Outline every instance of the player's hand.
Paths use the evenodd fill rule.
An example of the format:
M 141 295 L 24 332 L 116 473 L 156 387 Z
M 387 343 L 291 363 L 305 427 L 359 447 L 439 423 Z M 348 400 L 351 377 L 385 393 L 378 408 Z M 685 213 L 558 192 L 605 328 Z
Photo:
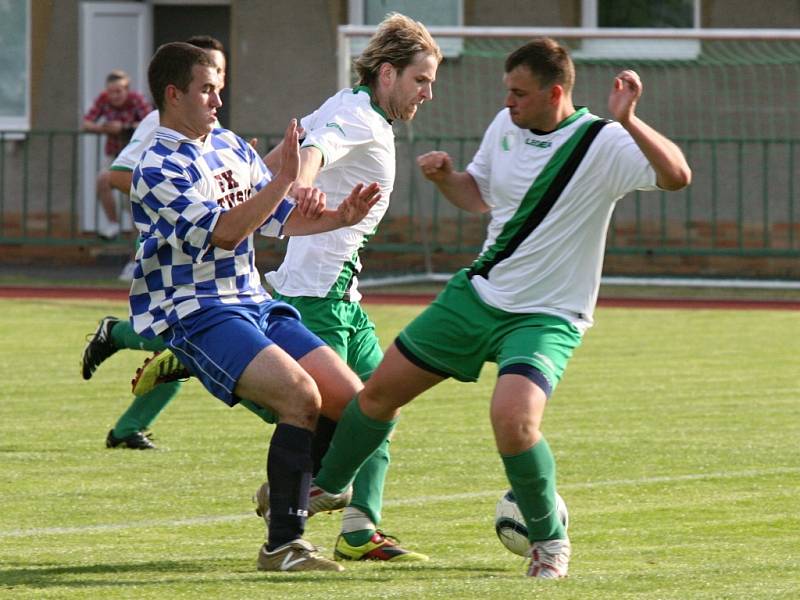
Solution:
M 630 70 L 626 70 L 621 72 L 615 77 L 608 102 L 608 108 L 611 115 L 614 119 L 623 125 L 629 121 L 634 114 L 637 102 L 641 96 L 643 89 L 642 83 L 637 72 Z
M 337 216 L 343 227 L 357 224 L 366 217 L 372 207 L 382 198 L 379 185 L 376 182 L 366 186 L 359 184 L 354 187 L 351 192 L 337 208 Z
M 417 157 L 417 163 L 423 175 L 428 179 L 434 182 L 441 181 L 453 172 L 452 160 L 446 152 L 440 151 L 432 151 Z
M 295 183 L 290 190 L 289 195 L 295 199 L 296 208 L 303 217 L 314 220 L 318 219 L 324 212 L 326 205 L 326 195 L 319 188 L 313 187 L 301 187 Z
M 298 175 L 300 163 L 297 130 L 297 123 L 296 119 L 291 119 L 285 133 L 280 151 L 280 170 L 276 176 L 288 182 L 294 182 Z

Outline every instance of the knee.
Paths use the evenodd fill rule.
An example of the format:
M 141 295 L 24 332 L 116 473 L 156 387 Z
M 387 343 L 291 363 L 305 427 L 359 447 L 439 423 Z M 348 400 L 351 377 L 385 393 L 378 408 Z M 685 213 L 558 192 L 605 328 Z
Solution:
M 374 383 L 372 379 L 366 382 L 364 389 L 360 392 L 358 397 L 359 405 L 363 413 L 371 418 L 384 421 L 396 418 L 401 408 L 407 401 L 405 398 L 401 398 L 394 394 L 384 386 Z
M 281 421 L 312 429 L 314 428 L 322 405 L 321 395 L 314 380 L 305 373 L 299 373 L 286 393 L 280 413 Z
M 523 415 L 512 413 L 499 413 L 495 411 L 490 415 L 498 448 L 503 454 L 514 454 L 524 451 L 538 442 L 542 437 L 538 420 L 527 418 Z

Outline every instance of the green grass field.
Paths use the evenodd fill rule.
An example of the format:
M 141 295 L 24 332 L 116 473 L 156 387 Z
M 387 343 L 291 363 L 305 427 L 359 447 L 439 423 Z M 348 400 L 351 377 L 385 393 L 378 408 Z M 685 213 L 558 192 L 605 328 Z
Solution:
M 416 598 L 664 598 L 800 598 L 800 394 L 798 312 L 602 309 L 549 406 L 544 429 L 558 459 L 561 492 L 570 508 L 573 557 L 568 581 L 534 582 L 523 577 L 524 561 L 502 548 L 493 531 L 494 504 L 506 486 L 488 422 L 488 398 L 496 373 L 490 364 L 478 385 L 445 383 L 405 409 L 394 442 L 383 527 L 434 559 L 424 565 L 349 564 L 342 574 L 263 574 L 254 569 L 264 527 L 253 512 L 250 497 L 262 480 L 269 429 L 244 409 L 227 409 L 191 381 L 153 427 L 162 452 L 105 450 L 104 436 L 130 399 L 128 381 L 145 354 L 124 351 L 109 359 L 90 382 L 81 381 L 77 365 L 86 335 L 104 314 L 125 314 L 120 303 L 0 300 L 0 339 L 3 375 L 0 398 L 0 598 Z M 416 307 L 368 306 L 385 343 L 417 312 Z M 308 539 L 332 553 L 339 515 L 319 515 L 309 522 Z

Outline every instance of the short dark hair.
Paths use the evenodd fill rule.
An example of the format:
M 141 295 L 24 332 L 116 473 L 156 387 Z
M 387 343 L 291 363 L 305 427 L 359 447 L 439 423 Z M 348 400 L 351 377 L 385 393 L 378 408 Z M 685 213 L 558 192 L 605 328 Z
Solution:
M 225 49 L 222 43 L 217 39 L 208 35 L 197 35 L 189 37 L 185 41 L 185 43 L 207 50 L 216 50 L 225 53 Z
M 152 97 L 159 111 L 163 111 L 165 90 L 168 85 L 173 85 L 183 92 L 187 91 L 193 76 L 192 70 L 195 65 L 199 65 L 214 68 L 216 67 L 205 50 L 183 42 L 171 42 L 159 47 L 150 62 L 148 69 L 148 81 Z
M 505 61 L 505 72 L 508 73 L 519 66 L 525 66 L 539 79 L 539 83 L 544 87 L 559 84 L 564 88 L 565 92 L 570 93 L 574 84 L 575 76 L 574 64 L 566 49 L 551 38 L 542 37 L 534 39 L 512 52 Z

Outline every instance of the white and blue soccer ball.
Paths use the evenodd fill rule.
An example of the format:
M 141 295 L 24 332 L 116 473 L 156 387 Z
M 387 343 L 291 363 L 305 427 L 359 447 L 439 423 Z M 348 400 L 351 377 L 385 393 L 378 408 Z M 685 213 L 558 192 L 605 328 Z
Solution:
M 518 506 L 512 490 L 508 490 L 498 501 L 496 505 L 495 522 L 496 534 L 503 545 L 512 553 L 522 556 L 526 556 L 530 545 L 527 527 Z M 569 516 L 566 504 L 560 495 L 556 493 L 556 509 L 560 519 L 566 530 L 569 523 Z

